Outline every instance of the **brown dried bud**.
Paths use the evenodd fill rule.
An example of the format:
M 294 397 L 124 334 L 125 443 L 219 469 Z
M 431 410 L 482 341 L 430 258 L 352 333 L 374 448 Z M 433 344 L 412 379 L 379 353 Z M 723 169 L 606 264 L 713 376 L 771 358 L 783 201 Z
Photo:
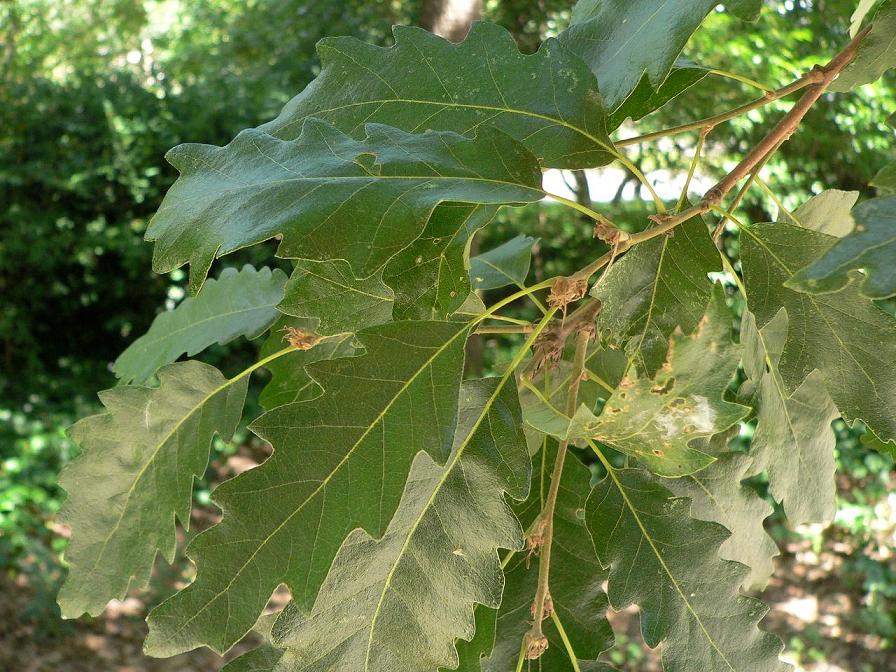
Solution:
M 585 294 L 587 290 L 587 281 L 585 278 L 565 277 L 555 279 L 550 294 L 547 301 L 550 306 L 564 310 L 569 304 L 582 298 Z
M 284 339 L 291 345 L 297 349 L 302 350 L 308 350 L 314 347 L 322 340 L 321 336 L 312 331 L 293 327 L 287 327 L 282 331 L 286 332 Z
M 548 648 L 548 639 L 543 635 L 534 635 L 531 633 L 527 633 L 525 638 L 526 658 L 530 660 L 534 660 L 540 658 Z
M 630 235 L 606 221 L 596 221 L 593 232 L 594 237 L 610 245 L 616 245 L 628 239 Z

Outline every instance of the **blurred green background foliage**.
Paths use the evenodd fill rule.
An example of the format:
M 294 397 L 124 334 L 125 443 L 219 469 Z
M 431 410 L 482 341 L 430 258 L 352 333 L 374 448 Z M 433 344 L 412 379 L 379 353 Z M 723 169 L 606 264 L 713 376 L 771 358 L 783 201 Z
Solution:
M 0 7 L 0 596 L 18 586 L 26 595 L 7 616 L 32 624 L 30 637 L 54 637 L 65 630 L 54 605 L 66 535 L 53 521 L 63 497 L 55 476 L 76 451 L 64 434 L 68 424 L 97 408 L 96 391 L 115 384 L 108 364 L 163 311 L 184 298 L 184 273 L 152 274 L 150 245 L 141 240 L 148 221 L 177 175 L 162 159 L 169 148 L 183 141 L 225 144 L 241 129 L 266 122 L 320 70 L 314 44 L 325 35 L 352 35 L 383 46 L 391 44 L 391 24 L 420 24 L 424 2 L 397 0 L 5 0 Z M 860 432 L 839 424 L 840 507 L 830 530 L 790 530 L 780 513 L 772 521 L 787 572 L 813 557 L 827 567 L 852 602 L 845 617 L 856 638 L 884 651 L 896 645 L 896 500 L 892 462 L 859 441 Z M 791 210 L 824 188 L 854 189 L 873 196 L 867 184 L 879 168 L 896 158 L 894 131 L 886 120 L 896 111 L 896 79 L 893 74 L 853 95 L 825 96 L 764 172 L 765 179 Z M 709 18 L 682 56 L 714 69 L 742 74 L 772 88 L 791 81 L 845 43 L 854 0 L 770 0 L 757 23 L 747 25 L 723 11 Z M 502 213 L 480 238 L 483 251 L 522 232 L 538 238 L 529 280 L 565 273 L 584 265 L 598 249 L 589 224 L 547 203 Z M 706 117 L 753 99 L 758 93 L 740 81 L 712 73 L 668 106 L 639 123 L 638 134 Z M 483 17 L 507 26 L 527 53 L 566 25 L 572 0 L 487 0 Z M 767 131 L 790 102 L 780 101 L 716 128 L 709 136 L 699 177 L 708 181 L 724 172 Z M 630 158 L 668 195 L 687 169 L 697 136 L 693 132 L 627 149 Z M 588 176 L 597 209 L 633 227 L 641 227 L 653 207 L 625 175 L 609 170 Z M 207 479 L 196 489 L 197 504 L 208 505 L 208 493 L 227 459 L 239 450 L 262 451 L 243 430 L 231 446 L 218 445 Z M 238 342 L 209 350 L 206 359 L 231 375 L 259 344 Z M 795 655 L 808 665 L 829 655 L 823 635 L 806 631 L 790 643 Z M 756 222 L 774 219 L 778 208 L 759 190 L 752 190 L 742 205 L 742 216 Z M 644 651 L 623 636 L 613 659 L 633 670 L 647 670 Z M 228 265 L 269 263 L 271 247 L 260 246 L 227 258 Z M 485 369 L 501 366 L 511 341 L 487 341 Z M 0 626 L 0 655 L 17 640 Z M 156 602 L 167 588 L 158 584 L 145 599 Z M 158 582 L 179 580 L 183 568 L 176 568 Z M 738 240 L 728 233 L 726 243 L 735 255 Z M 582 182 L 565 175 L 573 190 Z

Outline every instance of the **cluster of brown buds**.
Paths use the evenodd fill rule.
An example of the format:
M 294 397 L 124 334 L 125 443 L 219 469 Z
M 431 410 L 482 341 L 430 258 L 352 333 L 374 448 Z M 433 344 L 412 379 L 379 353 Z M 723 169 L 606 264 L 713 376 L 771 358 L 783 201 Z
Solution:
M 284 338 L 290 345 L 299 350 L 309 350 L 318 344 L 323 339 L 320 335 L 312 331 L 294 327 L 287 327 L 282 331 L 286 332 Z
M 624 242 L 629 239 L 629 234 L 613 225 L 607 221 L 599 220 L 594 224 L 593 235 L 594 237 L 611 246 L 616 246 Z
M 549 306 L 561 309 L 565 314 L 566 308 L 569 304 L 582 298 L 587 291 L 588 285 L 586 278 L 572 276 L 557 278 L 554 282 L 547 300 Z

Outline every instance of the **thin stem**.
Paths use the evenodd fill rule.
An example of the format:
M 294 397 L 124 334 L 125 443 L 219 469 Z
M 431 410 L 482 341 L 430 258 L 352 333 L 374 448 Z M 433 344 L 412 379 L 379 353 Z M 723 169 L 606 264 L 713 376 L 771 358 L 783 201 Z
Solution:
M 719 251 L 723 265 L 732 277 L 744 300 L 748 299 L 745 286 L 724 251 L 720 249 Z
M 555 610 L 551 614 L 552 620 L 562 640 L 571 664 L 575 672 L 581 672 L 577 657 L 565 630 L 559 617 Z
M 500 315 L 494 314 L 488 319 L 505 322 L 512 324 L 523 325 L 527 325 L 531 323 L 529 321 L 511 317 Z
M 729 79 L 735 80 L 762 91 L 765 93 L 774 93 L 774 90 L 753 79 L 743 75 L 719 69 L 712 69 L 708 72 L 713 75 Z
M 474 333 L 479 334 L 510 334 L 531 333 L 533 330 L 535 325 L 531 324 L 519 324 L 521 325 L 482 326 L 477 328 Z
M 526 658 L 526 645 L 525 640 L 521 646 L 517 664 L 515 672 L 522 672 L 524 663 Z
M 757 175 L 755 179 L 756 184 L 767 194 L 779 209 L 782 212 L 798 224 L 801 224 L 793 212 L 789 210 L 775 193 L 768 185 L 768 184 Z
M 567 206 L 577 210 L 595 221 L 599 221 L 615 227 L 611 221 L 608 218 L 576 201 L 554 194 L 550 192 L 544 191 L 545 195 L 550 198 Z
M 687 199 L 688 191 L 701 157 L 703 147 L 706 137 L 711 129 L 711 127 L 705 127 L 699 134 L 697 143 L 695 147 L 694 154 L 678 201 L 676 207 L 676 212 L 681 211 Z
M 638 167 L 621 152 L 615 152 L 616 157 L 638 180 L 649 192 L 655 204 L 656 208 L 659 213 L 664 213 L 666 210 L 665 205 L 660 197 L 652 185 L 647 178 Z
M 534 604 L 534 622 L 528 636 L 530 642 L 537 642 L 544 639 L 542 624 L 545 614 L 545 604 L 549 591 L 549 580 L 553 533 L 554 514 L 569 440 L 562 440 L 559 446 L 551 476 L 551 482 L 545 506 L 539 517 L 543 526 L 543 538 L 542 547 L 539 557 L 539 569 L 538 584 Z M 579 387 L 582 377 L 590 334 L 584 330 L 577 333 L 572 376 L 567 396 L 566 413 L 570 418 L 574 415 L 577 404 Z

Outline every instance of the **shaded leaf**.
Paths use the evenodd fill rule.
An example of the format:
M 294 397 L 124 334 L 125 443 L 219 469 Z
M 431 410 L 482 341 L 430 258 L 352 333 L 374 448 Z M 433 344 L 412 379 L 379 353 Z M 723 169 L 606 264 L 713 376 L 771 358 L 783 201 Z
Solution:
M 147 332 L 131 344 L 114 362 L 112 369 L 124 383 L 145 383 L 161 367 L 175 361 L 183 355 L 193 356 L 215 343 L 223 345 L 241 336 L 255 339 L 277 319 L 276 304 L 282 299 L 286 275 L 278 269 L 272 270 L 266 267 L 258 270 L 247 264 L 241 270 L 226 268 L 216 280 L 210 280 L 197 296 L 187 298 L 174 309 L 158 315 Z
M 753 458 L 742 453 L 727 452 L 718 456 L 717 461 L 698 473 L 679 479 L 670 479 L 662 483 L 674 494 L 691 500 L 690 517 L 719 523 L 731 531 L 731 536 L 724 540 L 719 548 L 719 557 L 740 562 L 752 570 L 744 575 L 742 585 L 743 590 L 763 590 L 773 572 L 773 558 L 779 554 L 777 545 L 764 529 L 763 522 L 775 509 L 752 488 L 740 482 L 762 471 L 754 463 Z M 781 449 L 786 443 L 776 447 L 781 452 L 787 452 Z
M 867 200 L 854 208 L 853 214 L 856 224 L 854 231 L 834 244 L 819 258 L 800 270 L 787 282 L 787 286 L 807 292 L 818 293 L 834 292 L 841 289 L 851 281 L 851 271 L 863 269 L 864 275 L 860 289 L 863 294 L 876 300 L 896 295 L 896 195 Z
M 554 533 L 551 562 L 550 593 L 553 605 L 578 660 L 593 660 L 613 644 L 613 633 L 606 616 L 608 601 L 602 587 L 607 575 L 594 552 L 583 518 L 585 500 L 589 492 L 590 470 L 572 455 L 568 455 L 564 467 L 554 518 Z M 492 653 L 481 665 L 483 672 L 502 672 L 515 669 L 522 641 L 532 624 L 531 606 L 535 596 L 541 559 L 538 555 L 530 558 L 523 552 L 515 555 L 505 569 L 506 583 L 503 600 L 498 613 L 496 642 Z M 558 443 L 551 441 L 548 450 L 537 458 L 542 466 L 527 500 L 515 508 L 522 525 L 529 529 L 543 508 L 542 494 L 548 490 Z M 554 623 L 549 619 L 542 624 L 544 632 L 549 641 L 549 647 L 539 661 L 543 669 L 558 672 L 573 671 L 567 651 Z
M 852 216 L 851 211 L 859 196 L 859 191 L 845 191 L 834 189 L 827 189 L 815 195 L 793 212 L 794 217 L 790 217 L 781 212 L 781 221 L 817 231 L 838 237 L 843 237 L 853 230 L 855 223 Z
M 437 207 L 419 238 L 389 261 L 384 270 L 384 280 L 395 292 L 393 319 L 446 319 L 459 308 L 470 292 L 471 287 L 466 261 L 472 236 L 492 220 L 497 210 L 495 206 L 456 204 L 447 203 Z
M 279 614 L 275 613 L 261 616 L 253 629 L 262 637 L 262 642 L 255 648 L 234 659 L 221 668 L 221 672 L 272 672 L 283 654 L 283 649 L 278 648 L 271 642 L 271 630 Z
M 310 609 L 342 540 L 356 527 L 378 536 L 384 532 L 399 501 L 414 456 L 423 449 L 439 460 L 447 458 L 453 439 L 467 325 L 447 322 L 407 322 L 384 324 L 358 332 L 357 337 L 364 349 L 363 355 L 308 364 L 307 371 L 325 392 L 315 399 L 277 407 L 257 419 L 250 428 L 271 444 L 275 452 L 266 462 L 217 487 L 212 498 L 224 511 L 222 521 L 194 539 L 186 551 L 198 566 L 195 582 L 150 612 L 146 650 L 153 655 L 172 655 L 204 644 L 223 653 L 250 629 L 277 586 L 285 583 L 299 609 Z
M 610 131 L 616 130 L 628 118 L 636 121 L 659 109 L 672 99 L 701 80 L 709 74 L 709 70 L 701 66 L 679 59 L 667 77 L 657 89 L 652 86 L 647 75 L 643 75 L 637 86 L 621 105 L 608 116 L 607 126 Z
M 871 19 L 872 29 L 858 47 L 854 58 L 831 84 L 829 90 L 837 92 L 846 92 L 859 86 L 873 82 L 880 78 L 885 71 L 896 66 L 896 0 L 883 0 Z
M 689 516 L 690 501 L 673 495 L 646 472 L 633 469 L 612 470 L 595 486 L 587 500 L 585 518 L 598 556 L 603 564 L 610 567 L 608 593 L 611 607 L 617 611 L 635 603 L 641 610 L 641 631 L 647 645 L 653 647 L 662 643 L 664 669 L 668 672 L 751 672 L 782 671 L 792 669 L 777 659 L 783 645 L 777 638 L 758 629 L 756 624 L 768 610 L 759 600 L 739 595 L 738 589 L 749 569 L 739 563 L 720 559 L 717 554 L 729 532 L 716 523 L 695 520 Z
M 350 37 L 326 38 L 317 44 L 323 70 L 316 80 L 287 104 L 277 118 L 260 128 L 280 138 L 295 138 L 305 118 L 316 117 L 330 122 L 352 136 L 370 122 L 387 123 L 413 133 L 431 129 L 469 134 L 487 123 L 519 140 L 548 167 L 574 169 L 604 165 L 612 160 L 612 145 L 605 128 L 605 113 L 594 76 L 585 64 L 563 49 L 554 38 L 546 40 L 535 55 L 522 55 L 507 29 L 488 23 L 475 23 L 463 42 L 456 45 L 417 27 L 394 26 L 395 46 L 388 48 L 372 46 Z M 534 95 L 549 90 L 553 95 Z
M 456 672 L 481 672 L 481 658 L 491 652 L 494 645 L 497 610 L 480 605 L 475 610 L 475 634 L 471 640 L 458 640 L 456 644 L 458 659 L 458 664 L 456 668 L 440 668 L 440 672 L 448 672 L 448 670 L 456 670 Z
M 668 349 L 668 338 L 677 326 L 689 333 L 694 329 L 703 315 L 713 288 L 706 274 L 720 270 L 719 255 L 705 224 L 698 218 L 676 226 L 674 237 L 660 236 L 638 245 L 616 262 L 591 294 L 603 302 L 603 308 L 595 323 L 602 338 L 623 345 L 638 367 L 653 375 L 663 362 Z
M 587 407 L 580 407 L 569 426 L 573 439 L 583 436 L 603 442 L 625 454 L 636 458 L 657 475 L 675 478 L 696 472 L 712 463 L 715 458 L 705 452 L 703 444 L 695 444 L 695 440 L 710 437 L 727 429 L 743 418 L 749 410 L 744 406 L 724 400 L 724 394 L 736 372 L 742 349 L 731 340 L 731 314 L 725 303 L 723 290 L 718 285 L 705 317 L 692 334 L 673 336 L 667 360 L 652 380 L 631 370 L 606 402 L 600 415 L 595 417 Z
M 454 667 L 458 661 L 454 645 L 455 637 L 472 638 L 474 602 L 497 608 L 504 583 L 497 548 L 522 548 L 521 526 L 504 500 L 503 492 L 517 499 L 527 496 L 531 466 L 521 430 L 520 412 L 515 389 L 500 378 L 464 382 L 457 433 L 451 458 L 443 469 L 421 454 L 415 462 L 399 507 L 383 537 L 376 541 L 363 531 L 352 532 L 338 553 L 310 615 L 305 616 L 296 608 L 289 606 L 275 627 L 275 641 L 287 649 L 277 671 L 348 670 L 430 671 L 440 666 Z
M 524 234 L 520 234 L 515 237 L 496 247 L 472 258 L 470 272 L 473 288 L 479 290 L 486 290 L 499 288 L 509 285 L 523 287 L 530 267 L 533 246 L 538 240 Z
M 583 59 L 597 75 L 599 89 L 609 110 L 614 110 L 635 90 L 643 73 L 647 73 L 651 85 L 655 90 L 664 82 L 685 44 L 704 18 L 718 4 L 713 0 L 579 0 L 573 10 L 570 27 L 559 36 L 561 43 Z
M 836 239 L 821 233 L 786 224 L 768 224 L 741 229 L 742 262 L 750 310 L 755 314 L 758 327 L 763 328 L 785 307 L 790 323 L 778 366 L 786 395 L 792 395 L 815 368 L 819 370 L 829 394 L 845 419 L 850 422 L 861 418 L 882 440 L 896 439 L 896 414 L 893 409 L 896 392 L 896 320 L 860 293 L 854 282 L 835 292 L 815 295 L 791 290 L 784 284 L 795 272 L 813 261 L 829 248 Z
M 391 289 L 382 282 L 381 272 L 364 279 L 356 279 L 348 263 L 341 260 L 322 262 L 299 260 L 285 287 L 283 300 L 277 307 L 279 311 L 291 316 L 317 319 L 314 332 L 323 335 L 356 331 L 365 327 L 383 323 L 391 319 L 394 295 Z
M 730 12 L 739 18 L 746 21 L 755 21 L 760 15 L 763 4 L 763 0 L 730 0 L 725 3 L 725 8 Z
M 778 367 L 788 335 L 787 311 L 782 310 L 761 329 L 757 329 L 755 317 L 747 309 L 742 318 L 741 337 L 745 349 L 744 370 L 755 388 L 754 405 L 757 409 L 757 426 L 751 442 L 751 451 L 758 471 L 767 470 L 769 479 L 769 491 L 776 501 L 781 502 L 788 517 L 794 526 L 806 523 L 826 523 L 831 521 L 836 511 L 834 450 L 836 439 L 830 423 L 839 415 L 824 387 L 824 382 L 817 371 L 812 372 L 794 391 L 788 393 Z
M 243 130 L 227 147 L 193 144 L 176 146 L 166 157 L 181 173 L 148 227 L 146 238 L 155 242 L 153 266 L 157 272 L 167 272 L 187 262 L 191 264 L 190 288 L 199 288 L 214 258 L 273 237 L 282 237 L 277 254 L 282 257 L 318 260 L 345 259 L 359 278 L 374 274 L 396 253 L 410 244 L 422 231 L 434 207 L 443 201 L 495 204 L 529 202 L 541 199 L 541 172 L 537 161 L 522 145 L 490 127 L 481 127 L 475 140 L 450 133 L 428 132 L 419 136 L 378 124 L 367 124 L 365 140 L 354 140 L 321 120 L 308 119 L 297 139 L 286 142 L 255 129 Z
M 892 196 L 896 195 L 896 161 L 884 166 L 868 184 L 875 187 L 879 196 Z
M 193 479 L 203 476 L 208 462 L 210 444 L 216 433 L 228 441 L 241 420 L 248 376 L 227 380 L 217 369 L 194 360 L 167 365 L 158 372 L 159 387 L 121 386 L 99 393 L 106 412 L 80 420 L 69 431 L 70 438 L 81 447 L 82 454 L 64 469 L 58 482 L 69 494 L 59 519 L 73 531 L 64 556 L 70 571 L 57 599 L 65 617 L 100 613 L 110 599 L 122 599 L 131 587 L 146 585 L 158 552 L 171 564 L 175 551 L 175 516 L 184 527 L 189 527 Z

